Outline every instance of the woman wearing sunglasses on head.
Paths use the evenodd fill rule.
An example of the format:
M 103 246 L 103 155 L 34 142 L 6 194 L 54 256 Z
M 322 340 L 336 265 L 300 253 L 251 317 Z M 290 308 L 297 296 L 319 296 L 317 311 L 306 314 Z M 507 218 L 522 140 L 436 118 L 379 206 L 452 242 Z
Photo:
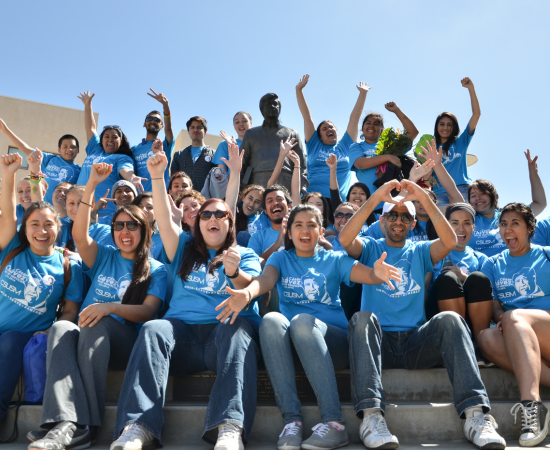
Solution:
M 115 432 L 116 441 L 111 445 L 111 450 L 149 447 L 161 442 L 161 436 L 164 425 L 163 409 L 169 374 L 180 376 L 206 370 L 217 371 L 217 377 L 211 392 L 202 437 L 205 441 L 216 444 L 216 449 L 242 449 L 249 436 L 256 409 L 257 363 L 259 356 L 258 337 L 260 318 L 251 297 L 244 303 L 232 303 L 221 313 L 215 309 L 229 297 L 228 288 L 242 289 L 261 273 L 259 258 L 252 250 L 235 246 L 234 215 L 230 206 L 222 200 L 209 199 L 200 208 L 190 236 L 170 220 L 170 209 L 163 174 L 169 162 L 161 148 L 147 163 L 153 183 L 153 197 L 158 225 L 164 246 L 164 260 L 172 265 L 173 293 L 169 307 L 163 319 L 149 322 L 143 327 L 129 362 L 118 405 Z M 240 178 L 240 158 L 237 145 L 229 144 L 230 160 L 225 160 L 231 170 L 230 183 Z M 236 157 L 239 164 L 232 164 Z
M 97 188 L 99 193 L 104 193 L 111 189 L 116 182 L 122 179 L 129 181 L 135 185 L 139 193 L 143 192 L 142 179 L 134 173 L 134 166 L 131 149 L 127 138 L 118 125 L 106 125 L 98 137 L 97 128 L 92 108 L 92 100 L 95 95 L 88 92 L 80 93 L 79 98 L 85 106 L 84 115 L 85 127 L 88 143 L 86 149 L 86 157 L 76 184 L 86 184 L 90 176 L 92 165 L 96 163 L 104 163 L 113 165 L 113 169 L 108 178 L 103 181 Z M 110 200 L 101 212 L 101 216 L 108 215 L 114 213 L 117 207 Z
M 104 163 L 92 165 L 88 182 L 81 199 L 73 229 L 73 237 L 83 263 L 83 270 L 93 282 L 82 305 L 77 324 L 67 321 L 56 322 L 49 335 L 48 345 L 47 378 L 41 420 L 42 428 L 53 428 L 46 436 L 30 445 L 30 449 L 86 448 L 93 441 L 91 428 L 100 427 L 105 405 L 106 380 L 108 369 L 125 370 L 141 324 L 154 318 L 161 307 L 166 295 L 167 275 L 165 266 L 150 257 L 151 230 L 145 213 L 136 205 L 129 205 L 118 208 L 113 217 L 111 234 L 116 247 L 100 245 L 89 236 L 90 212 L 95 188 L 111 174 L 112 166 Z

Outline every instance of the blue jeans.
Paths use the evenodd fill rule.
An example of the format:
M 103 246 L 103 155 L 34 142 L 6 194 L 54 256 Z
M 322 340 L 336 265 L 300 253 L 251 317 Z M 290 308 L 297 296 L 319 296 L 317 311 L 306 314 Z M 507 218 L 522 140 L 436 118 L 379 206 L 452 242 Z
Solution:
M 0 422 L 6 417 L 9 404 L 12 398 L 19 379 L 23 372 L 23 352 L 24 348 L 33 335 L 33 333 L 13 331 L 9 331 L 0 335 Z
M 280 313 L 272 312 L 263 317 L 260 328 L 260 339 L 263 357 L 274 392 L 277 404 L 282 413 L 285 424 L 298 420 L 303 423 L 303 417 L 300 413 L 300 402 L 298 398 L 295 377 L 295 362 L 304 369 L 317 398 L 323 423 L 334 421 L 343 422 L 336 381 L 335 370 L 344 368 L 348 365 L 349 355 L 346 330 L 323 322 L 308 314 L 298 314 L 290 322 Z
M 171 318 L 149 321 L 143 325 L 129 361 L 118 404 L 114 439 L 118 438 L 123 428 L 128 424 L 137 423 L 152 433 L 160 441 L 164 426 L 163 408 L 169 375 L 182 376 L 210 369 L 218 374 L 211 392 L 202 438 L 213 445 L 217 439 L 217 426 L 227 423 L 236 424 L 244 429 L 243 441 L 247 441 L 255 416 L 257 393 L 257 364 L 260 354 L 258 340 L 259 326 L 246 318 L 238 317 L 233 325 L 229 324 L 229 319 L 223 324 L 190 325 L 178 319 Z
M 449 197 L 447 193 L 448 192 L 442 192 L 444 193 L 437 194 L 437 198 L 438 202 L 437 206 L 440 207 L 449 205 Z M 462 195 L 464 199 L 464 202 L 468 202 L 468 184 L 463 184 L 465 185 L 458 185 L 457 188 Z
M 385 411 L 385 400 L 381 377 L 382 369 L 402 368 L 410 370 L 433 368 L 444 362 L 453 388 L 455 407 L 460 417 L 464 419 L 464 409 L 481 405 L 486 413 L 490 407 L 486 391 L 480 375 L 468 326 L 462 317 L 453 312 L 439 313 L 419 328 L 410 331 L 388 332 L 382 330 L 375 314 L 368 311 L 360 311 L 353 316 L 349 324 L 349 336 L 352 396 L 357 416 L 361 418 L 363 409 L 378 407 Z

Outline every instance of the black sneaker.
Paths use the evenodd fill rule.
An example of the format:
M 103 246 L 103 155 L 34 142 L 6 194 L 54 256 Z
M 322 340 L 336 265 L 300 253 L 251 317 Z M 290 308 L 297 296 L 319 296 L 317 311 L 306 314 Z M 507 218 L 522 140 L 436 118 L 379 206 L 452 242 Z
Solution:
M 89 427 L 79 428 L 73 422 L 66 421 L 58 423 L 55 427 L 48 431 L 44 437 L 33 442 L 28 447 L 29 450 L 77 450 L 89 448 L 91 444 L 91 435 Z
M 521 410 L 522 414 L 522 428 L 519 443 L 522 446 L 526 446 L 531 447 L 535 446 L 545 439 L 548 433 L 550 416 L 546 407 L 540 402 L 527 400 L 516 404 L 512 407 L 511 414 L 517 419 L 517 411 Z

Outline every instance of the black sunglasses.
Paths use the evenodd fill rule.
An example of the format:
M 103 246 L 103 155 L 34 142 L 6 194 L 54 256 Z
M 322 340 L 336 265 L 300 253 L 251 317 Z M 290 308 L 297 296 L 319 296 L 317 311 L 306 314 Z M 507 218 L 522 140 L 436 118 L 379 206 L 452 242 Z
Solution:
M 384 216 L 388 222 L 395 222 L 399 216 L 401 217 L 401 221 L 405 224 L 407 224 L 411 223 L 413 219 L 411 215 L 408 213 L 402 212 L 404 213 L 393 212 L 395 211 L 391 211 L 385 214 L 384 215 Z
M 206 221 L 211 219 L 212 215 L 218 220 L 224 220 L 229 215 L 228 211 L 217 210 L 213 211 L 206 210 L 199 213 L 199 216 L 201 220 Z
M 149 116 L 146 118 L 146 122 L 149 122 L 154 121 L 156 123 L 160 123 L 162 122 L 160 118 L 151 116 Z
M 348 220 L 355 214 L 353 213 L 345 213 L 345 214 L 341 212 L 338 212 L 334 215 L 335 219 L 340 219 L 345 218 Z
M 137 230 L 140 224 L 136 221 L 115 221 L 113 227 L 114 231 L 122 231 L 126 225 L 128 231 L 133 231 Z

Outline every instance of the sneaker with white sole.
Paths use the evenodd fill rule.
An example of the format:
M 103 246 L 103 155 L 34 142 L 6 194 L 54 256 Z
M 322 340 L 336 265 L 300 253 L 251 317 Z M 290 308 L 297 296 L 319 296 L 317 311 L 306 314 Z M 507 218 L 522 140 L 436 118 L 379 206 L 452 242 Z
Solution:
M 515 423 L 517 419 L 517 413 L 520 409 L 522 413 L 521 420 L 522 425 L 521 434 L 519 440 L 519 444 L 522 446 L 532 447 L 538 444 L 545 439 L 548 434 L 550 417 L 547 409 L 541 402 L 533 401 L 523 401 L 514 405 L 511 410 L 511 414 L 515 416 Z
M 229 423 L 219 425 L 218 430 L 218 438 L 214 450 L 244 450 L 244 446 L 242 440 L 242 430 L 239 426 Z
M 328 424 L 320 423 L 312 428 L 313 433 L 312 436 L 302 443 L 302 449 L 311 450 L 330 450 L 348 445 L 349 439 L 345 426 L 341 425 L 336 422 L 329 422 Z
M 90 430 L 89 427 L 78 427 L 75 423 L 68 421 L 64 421 L 59 423 L 46 433 L 44 437 L 33 442 L 28 447 L 29 450 L 64 450 L 68 449 L 73 450 L 77 450 L 89 448 L 91 444 Z
M 379 413 L 373 413 L 363 418 L 363 420 L 360 426 L 360 437 L 365 447 L 372 449 L 395 449 L 399 447 L 399 442 L 396 436 L 392 435 L 389 431 L 384 417 L 381 412 Z
M 295 421 L 290 423 L 286 424 L 279 437 L 278 443 L 277 444 L 278 450 L 300 450 L 303 438 L 303 427 L 302 423 L 298 421 Z
M 110 445 L 110 450 L 152 450 L 158 445 L 153 434 L 141 426 L 135 423 L 133 423 L 125 426 L 119 438 Z
M 506 448 L 506 441 L 497 433 L 496 429 L 498 426 L 493 417 L 489 414 L 485 414 L 481 411 L 476 411 L 473 416 L 466 419 L 463 426 L 463 430 L 466 438 L 475 445 L 481 449 L 486 450 L 492 449 L 499 450 Z

